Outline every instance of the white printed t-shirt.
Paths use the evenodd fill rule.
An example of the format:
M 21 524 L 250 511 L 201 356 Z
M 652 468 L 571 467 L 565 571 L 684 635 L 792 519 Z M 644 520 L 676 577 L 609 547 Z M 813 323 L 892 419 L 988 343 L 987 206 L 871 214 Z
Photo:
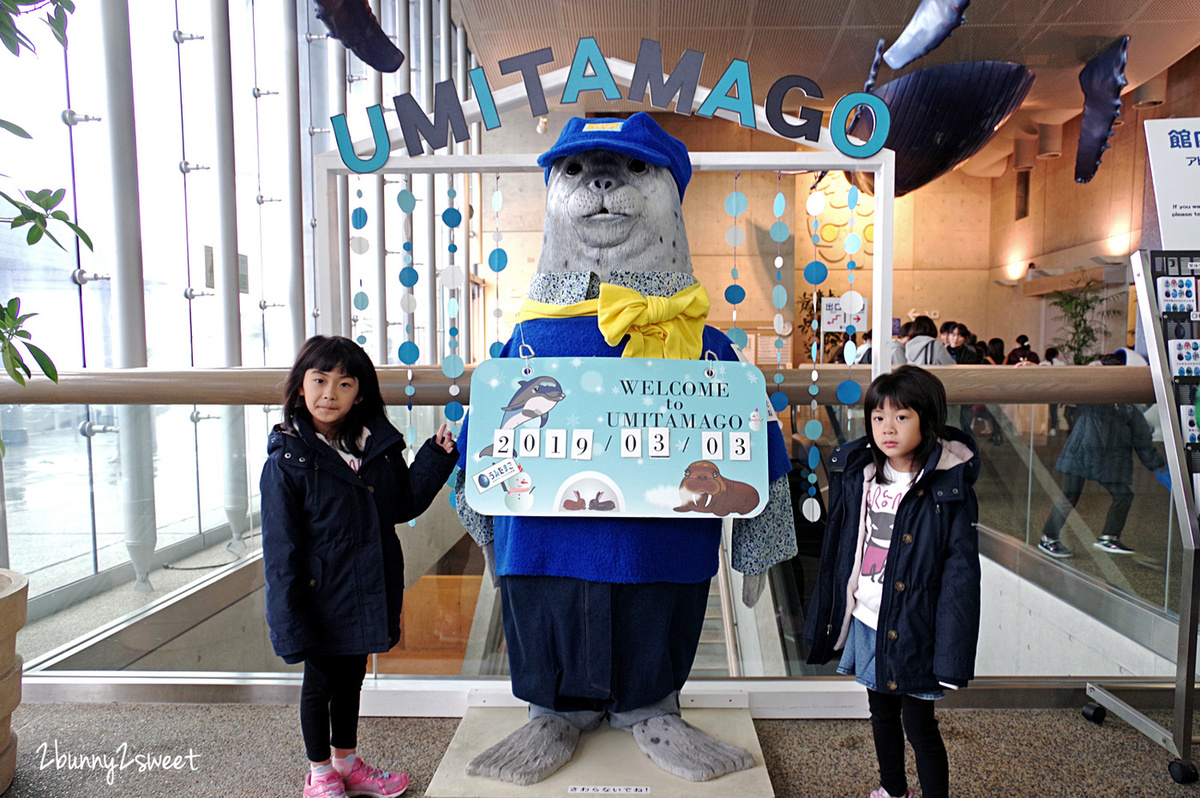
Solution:
M 903 473 L 895 471 L 886 462 L 883 469 L 889 484 L 877 484 L 873 477 L 865 483 L 865 512 L 861 523 L 865 525 L 865 531 L 860 527 L 860 537 L 862 541 L 861 566 L 854 595 L 855 605 L 852 615 L 873 629 L 877 629 L 883 588 L 885 563 L 890 547 L 895 516 L 901 501 L 918 477 L 920 472 Z
M 361 466 L 361 458 L 353 454 L 346 449 L 332 442 L 322 434 L 318 432 L 317 437 L 336 451 L 356 474 Z M 365 448 L 366 442 L 371 433 L 368 428 L 364 427 L 357 443 L 360 450 Z

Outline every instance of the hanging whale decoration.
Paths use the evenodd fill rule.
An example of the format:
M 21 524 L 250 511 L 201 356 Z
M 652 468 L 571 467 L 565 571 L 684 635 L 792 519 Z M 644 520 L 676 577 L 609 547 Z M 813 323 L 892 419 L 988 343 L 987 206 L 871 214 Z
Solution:
M 952 32 L 964 22 L 963 14 L 971 0 L 923 0 L 900 36 L 884 55 L 884 59 L 892 69 L 899 70 L 938 47 Z
M 895 196 L 899 197 L 934 180 L 976 153 L 993 137 L 998 129 L 1020 105 L 1033 83 L 1036 75 L 1023 65 L 1009 62 L 987 61 L 936 65 L 913 72 L 870 90 L 870 94 L 879 97 L 888 108 L 892 123 L 884 146 L 895 151 Z M 865 140 L 871 132 L 870 114 L 861 114 L 848 133 Z M 855 173 L 848 176 L 859 188 L 873 194 L 873 174 Z
M 1086 184 L 1093 178 L 1099 166 L 1103 152 L 1110 147 L 1108 141 L 1121 108 L 1120 92 L 1128 83 L 1125 73 L 1130 36 L 1126 35 L 1114 43 L 1086 64 L 1080 73 L 1079 80 L 1085 96 L 1075 167 L 1075 181 Z

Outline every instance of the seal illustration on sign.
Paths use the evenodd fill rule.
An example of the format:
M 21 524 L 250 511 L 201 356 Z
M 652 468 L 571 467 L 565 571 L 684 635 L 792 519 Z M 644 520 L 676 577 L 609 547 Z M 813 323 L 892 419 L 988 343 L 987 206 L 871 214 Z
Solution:
M 746 514 L 753 511 L 758 505 L 759 495 L 756 489 L 747 484 L 729 479 L 721 475 L 717 466 L 711 462 L 702 460 L 692 463 L 685 471 L 680 486 L 681 505 L 674 509 L 678 512 L 703 512 L 722 517 L 732 514 Z

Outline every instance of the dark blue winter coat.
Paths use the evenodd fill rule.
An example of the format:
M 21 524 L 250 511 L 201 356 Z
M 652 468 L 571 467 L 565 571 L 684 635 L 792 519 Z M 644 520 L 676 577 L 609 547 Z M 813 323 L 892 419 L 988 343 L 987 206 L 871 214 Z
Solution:
M 978 451 L 972 439 L 957 429 L 947 427 L 944 438 L 929 457 L 920 476 L 898 506 L 886 562 L 876 648 L 877 685 L 880 692 L 899 693 L 931 692 L 940 689 L 939 682 L 964 687 L 973 676 L 980 614 L 980 571 L 977 530 L 978 504 L 972 487 L 980 469 Z M 829 460 L 830 510 L 824 538 L 818 582 L 809 609 L 804 638 L 811 647 L 808 663 L 823 664 L 834 658 L 845 644 L 862 545 L 860 531 L 865 479 L 876 469 L 864 437 L 836 448 Z
M 416 517 L 427 509 L 455 467 L 457 452 L 447 453 L 430 439 L 419 451 L 410 470 L 404 460 L 405 438 L 381 415 L 366 423 L 371 432 L 357 473 L 300 418 L 296 432 L 285 432 L 277 425 L 268 438 L 268 457 L 261 477 L 263 557 L 266 580 L 266 613 L 274 651 L 288 663 L 296 663 L 314 654 L 329 655 L 365 654 L 389 651 L 397 642 L 404 583 L 404 561 L 395 526 Z
M 1056 468 L 1059 472 L 1104 483 L 1131 484 L 1133 473 L 1130 453 L 1134 451 L 1144 466 L 1152 471 L 1166 466 L 1166 461 L 1152 442 L 1152 430 L 1141 411 L 1131 404 L 1078 404 L 1074 424 L 1057 461 Z

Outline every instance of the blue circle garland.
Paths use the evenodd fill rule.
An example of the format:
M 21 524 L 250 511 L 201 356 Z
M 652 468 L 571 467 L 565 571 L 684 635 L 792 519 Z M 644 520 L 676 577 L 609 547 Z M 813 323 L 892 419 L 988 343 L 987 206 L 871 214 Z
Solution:
M 411 365 L 417 362 L 421 353 L 416 343 L 409 341 L 401 344 L 398 350 L 398 357 L 401 362 L 407 365 Z

